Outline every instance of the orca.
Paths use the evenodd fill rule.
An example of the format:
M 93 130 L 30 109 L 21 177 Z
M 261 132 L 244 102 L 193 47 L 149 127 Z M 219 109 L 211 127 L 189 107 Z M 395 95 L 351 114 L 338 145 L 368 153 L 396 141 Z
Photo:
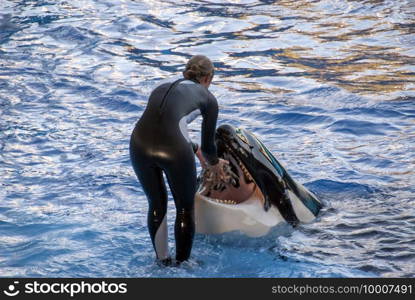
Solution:
M 315 219 L 323 206 L 322 202 L 311 192 L 301 184 L 294 180 L 262 142 L 252 133 L 242 128 L 238 128 L 225 124 L 218 127 L 215 134 L 215 139 L 219 157 L 229 161 L 229 167 L 237 177 L 231 182 L 222 182 L 213 186 L 209 181 L 207 169 L 203 169 L 198 178 L 198 186 L 195 198 L 195 214 L 196 232 L 204 234 L 219 234 L 234 231 L 238 231 L 250 237 L 258 237 L 266 235 L 274 227 L 282 223 L 287 223 L 294 227 L 301 223 L 309 223 Z

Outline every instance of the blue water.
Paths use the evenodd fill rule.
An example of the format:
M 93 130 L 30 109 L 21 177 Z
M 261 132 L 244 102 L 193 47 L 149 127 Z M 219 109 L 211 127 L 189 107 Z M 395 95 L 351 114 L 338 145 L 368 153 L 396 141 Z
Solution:
M 0 9 L 0 276 L 82 277 L 415 277 L 415 267 L 415 6 L 415 1 L 337 1 L 333 0 L 267 1 L 187 1 L 186 5 L 172 1 L 94 0 L 46 1 L 1 0 Z M 129 135 L 145 106 L 149 93 L 160 82 L 180 76 L 184 64 L 192 54 L 205 54 L 214 61 L 217 71 L 211 89 L 220 103 L 219 122 L 242 126 L 255 133 L 297 180 L 315 192 L 327 204 L 315 222 L 292 229 L 283 226 L 265 238 L 250 239 L 235 235 L 215 236 L 196 235 L 191 261 L 179 268 L 161 268 L 154 263 L 154 256 L 146 226 L 147 201 L 130 165 L 128 153 Z M 174 250 L 173 229 L 175 207 L 169 198 L 170 247 Z M 194 141 L 200 137 L 200 119 L 190 126 Z

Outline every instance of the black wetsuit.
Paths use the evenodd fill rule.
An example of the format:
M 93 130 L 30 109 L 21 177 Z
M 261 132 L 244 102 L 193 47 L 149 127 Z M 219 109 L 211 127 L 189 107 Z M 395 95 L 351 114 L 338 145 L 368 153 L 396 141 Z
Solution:
M 201 149 L 204 156 L 210 164 L 216 164 L 218 160 L 214 137 L 218 112 L 218 105 L 215 97 L 203 86 L 193 81 L 181 79 L 172 83 L 163 84 L 157 87 L 151 94 L 146 108 L 142 116 L 136 125 L 130 139 L 130 154 L 132 165 L 148 199 L 149 204 L 148 219 L 148 228 L 158 260 L 164 260 L 168 258 L 166 210 L 167 212 L 167 192 L 161 171 L 165 173 L 175 202 L 176 210 L 175 230 L 176 250 L 176 260 L 180 262 L 189 258 L 191 251 L 195 228 L 194 219 L 194 198 L 196 190 L 196 170 L 194 154 L 194 145 L 188 137 L 187 124 L 194 120 L 200 113 L 203 117 L 201 139 Z

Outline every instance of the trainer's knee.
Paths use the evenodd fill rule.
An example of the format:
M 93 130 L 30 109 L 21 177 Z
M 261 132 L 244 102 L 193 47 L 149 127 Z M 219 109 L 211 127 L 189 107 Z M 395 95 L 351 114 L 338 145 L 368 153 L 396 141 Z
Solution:
M 176 224 L 179 225 L 180 228 L 190 227 L 194 227 L 194 210 L 193 208 L 191 209 L 177 209 L 176 216 Z
M 162 208 L 152 208 L 150 207 L 148 211 L 148 227 L 152 236 L 156 234 L 156 232 L 162 223 L 164 218 L 165 218 L 166 213 L 166 209 Z

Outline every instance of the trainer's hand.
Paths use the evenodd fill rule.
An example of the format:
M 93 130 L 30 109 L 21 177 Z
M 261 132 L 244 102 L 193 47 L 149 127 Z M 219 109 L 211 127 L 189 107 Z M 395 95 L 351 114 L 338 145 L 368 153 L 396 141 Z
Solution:
M 232 178 L 232 175 L 230 170 L 229 163 L 228 161 L 221 158 L 220 157 L 218 163 L 212 166 L 208 166 L 208 167 L 210 171 L 215 177 L 214 181 L 217 182 L 230 182 Z
M 227 184 L 231 184 L 235 186 L 239 179 L 238 175 L 235 174 L 231 169 L 229 162 L 223 159 L 219 159 L 218 163 L 214 165 L 207 165 L 207 167 L 202 170 L 201 177 L 203 181 L 203 185 L 209 190 L 213 189 L 214 190 L 221 190 L 226 187 Z

